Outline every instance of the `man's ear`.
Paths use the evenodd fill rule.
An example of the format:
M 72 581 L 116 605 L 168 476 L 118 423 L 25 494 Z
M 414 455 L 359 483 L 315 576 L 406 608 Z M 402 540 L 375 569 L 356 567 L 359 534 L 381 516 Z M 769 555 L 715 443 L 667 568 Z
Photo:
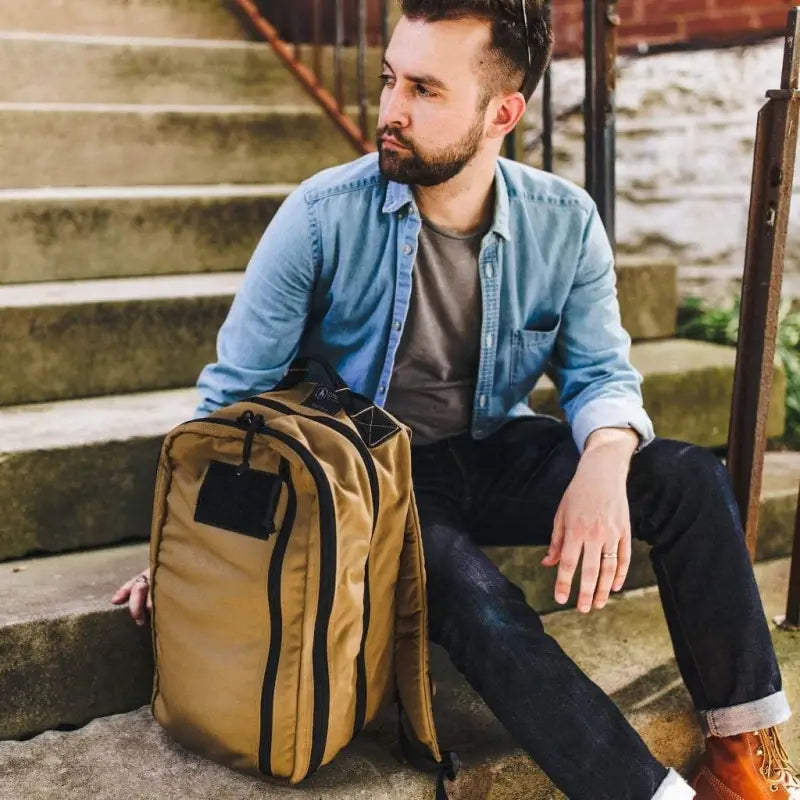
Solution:
M 509 92 L 494 103 L 494 111 L 490 119 L 488 133 L 489 138 L 503 138 L 516 127 L 526 110 L 527 104 L 521 92 Z

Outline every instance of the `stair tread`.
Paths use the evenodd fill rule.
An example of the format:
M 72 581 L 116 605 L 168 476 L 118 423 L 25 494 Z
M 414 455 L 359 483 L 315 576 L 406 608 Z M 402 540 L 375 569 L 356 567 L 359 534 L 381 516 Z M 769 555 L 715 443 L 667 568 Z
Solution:
M 212 273 L 93 279 L 15 284 L 0 286 L 0 309 L 6 307 L 32 307 L 48 305 L 70 305 L 88 303 L 167 299 L 224 295 L 233 295 L 241 282 L 243 274 L 240 270 Z
M 247 184 L 222 183 L 205 185 L 162 185 L 109 186 L 43 187 L 6 189 L 0 188 L 0 203 L 10 203 L 24 201 L 66 201 L 180 198 L 195 199 L 229 197 L 233 198 L 258 196 L 273 197 L 283 197 L 297 188 L 298 184 L 267 183 L 263 184 Z
M 0 741 L 0 796 L 42 800 L 82 800 L 89 784 L 97 800 L 117 800 L 121 784 L 129 797 L 226 797 L 276 799 L 292 796 L 307 798 L 394 800 L 426 800 L 433 795 L 431 779 L 399 763 L 392 713 L 385 713 L 328 766 L 291 791 L 284 783 L 256 779 L 224 768 L 191 754 L 170 741 L 145 707 L 135 711 L 97 719 L 75 732 L 47 732 L 25 742 Z M 683 769 L 702 744 L 685 688 L 681 685 L 655 587 L 613 597 L 605 609 L 586 616 L 570 610 L 544 616 L 545 628 L 577 662 L 612 697 L 661 761 Z M 454 670 L 441 649 L 432 649 L 432 673 L 438 687 L 435 703 L 440 740 L 445 747 L 455 745 L 464 763 L 458 796 L 484 796 L 507 800 L 522 796 L 539 800 L 561 798 L 538 768 L 519 750 L 479 697 Z M 783 611 L 789 564 L 785 559 L 756 565 L 756 573 L 769 618 Z M 100 608 L 103 591 L 131 575 L 121 560 L 122 571 L 110 578 L 84 579 L 80 590 L 88 597 L 74 606 L 90 612 Z M 772 635 L 784 666 L 800 658 L 800 638 L 777 632 Z M 800 672 L 784 668 L 784 684 L 791 703 L 800 701 Z M 800 727 L 784 726 L 784 738 L 791 757 L 800 750 Z M 619 643 L 625 641 L 625 659 L 619 659 Z M 125 608 L 107 612 L 126 616 Z M 135 557 L 137 548 L 125 548 Z M 63 600 L 65 584 L 57 596 Z
M 201 49 L 221 49 L 272 52 L 271 46 L 267 42 L 224 39 L 118 35 L 103 34 L 59 33 L 28 31 L 10 31 L 0 30 L 0 41 L 13 41 L 105 46 L 114 47 L 146 47 Z

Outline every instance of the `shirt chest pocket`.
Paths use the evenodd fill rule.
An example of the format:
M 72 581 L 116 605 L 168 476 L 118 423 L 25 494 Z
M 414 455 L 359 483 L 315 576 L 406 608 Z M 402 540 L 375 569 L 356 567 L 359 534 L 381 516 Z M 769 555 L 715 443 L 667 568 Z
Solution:
M 513 329 L 511 337 L 510 379 L 510 385 L 522 396 L 529 392 L 544 371 L 552 354 L 561 322 L 561 316 L 556 316 L 534 329 Z

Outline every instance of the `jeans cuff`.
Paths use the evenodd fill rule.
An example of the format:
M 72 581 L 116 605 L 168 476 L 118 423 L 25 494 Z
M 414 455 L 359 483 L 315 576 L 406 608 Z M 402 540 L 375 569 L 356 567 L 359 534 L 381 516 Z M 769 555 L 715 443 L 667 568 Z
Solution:
M 744 733 L 773 727 L 788 720 L 792 714 L 784 691 L 780 691 L 762 699 L 726 708 L 699 711 L 701 724 L 706 737 L 712 736 L 719 737 L 735 736 Z
M 696 796 L 695 792 L 675 770 L 670 768 L 666 778 L 662 782 L 652 800 L 691 800 Z

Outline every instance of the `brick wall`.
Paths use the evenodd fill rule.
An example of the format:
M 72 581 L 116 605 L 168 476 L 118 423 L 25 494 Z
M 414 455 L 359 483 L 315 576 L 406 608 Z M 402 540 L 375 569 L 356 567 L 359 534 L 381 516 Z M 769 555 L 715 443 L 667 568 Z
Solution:
M 634 50 L 643 45 L 654 47 L 685 44 L 712 45 L 740 43 L 781 33 L 785 29 L 787 12 L 795 4 L 790 0 L 618 0 L 618 12 L 622 21 L 619 37 L 620 50 L 624 52 Z M 583 30 L 583 2 L 579 0 L 553 0 L 554 26 L 557 56 L 574 56 L 582 52 Z

